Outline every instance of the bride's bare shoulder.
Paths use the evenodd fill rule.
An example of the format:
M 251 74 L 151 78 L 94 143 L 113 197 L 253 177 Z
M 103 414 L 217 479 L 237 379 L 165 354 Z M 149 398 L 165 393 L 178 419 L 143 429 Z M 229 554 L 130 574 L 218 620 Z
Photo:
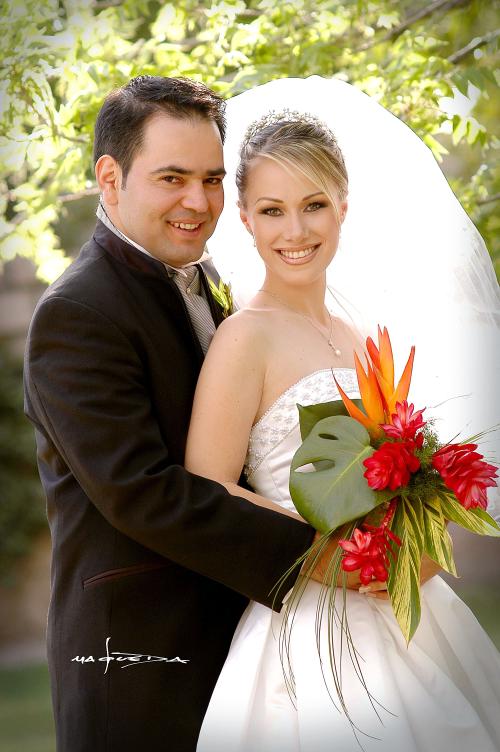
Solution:
M 236 338 L 244 340 L 251 339 L 256 343 L 261 340 L 267 340 L 266 333 L 269 329 L 269 322 L 270 312 L 251 307 L 246 307 L 239 310 L 224 320 L 217 330 L 215 336 L 226 340 L 230 338 Z
M 268 321 L 263 312 L 250 307 L 241 309 L 230 316 L 222 322 L 216 331 L 208 354 L 214 357 L 222 354 L 226 357 L 236 357 L 243 360 L 249 359 L 254 362 L 260 359 L 265 362 L 270 343 Z

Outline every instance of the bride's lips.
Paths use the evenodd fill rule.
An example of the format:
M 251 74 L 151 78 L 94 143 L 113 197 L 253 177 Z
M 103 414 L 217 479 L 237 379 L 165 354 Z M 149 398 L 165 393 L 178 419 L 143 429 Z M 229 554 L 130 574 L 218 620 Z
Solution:
M 307 263 L 314 258 L 321 244 L 314 244 L 312 245 L 304 246 L 297 248 L 280 248 L 274 249 L 285 263 L 292 265 L 302 265 Z

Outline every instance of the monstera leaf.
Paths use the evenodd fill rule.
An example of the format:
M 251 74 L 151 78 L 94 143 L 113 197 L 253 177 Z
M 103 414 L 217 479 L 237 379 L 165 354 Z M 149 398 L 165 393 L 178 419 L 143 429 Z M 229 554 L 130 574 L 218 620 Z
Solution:
M 375 451 L 370 445 L 370 436 L 364 427 L 352 418 L 339 415 L 320 420 L 314 426 L 292 460 L 290 479 L 290 492 L 295 505 L 300 514 L 320 532 L 325 533 L 335 529 L 344 523 L 365 515 L 385 500 L 385 494 L 375 493 L 368 485 L 363 475 L 365 468 L 361 463 Z
M 335 400 L 328 402 L 320 403 L 307 406 L 297 405 L 299 412 L 300 428 L 302 440 L 305 440 L 317 422 L 327 417 L 332 417 L 338 415 L 348 416 L 347 410 L 342 400 Z M 363 410 L 362 401 L 359 399 L 353 399 L 352 401 L 359 409 Z

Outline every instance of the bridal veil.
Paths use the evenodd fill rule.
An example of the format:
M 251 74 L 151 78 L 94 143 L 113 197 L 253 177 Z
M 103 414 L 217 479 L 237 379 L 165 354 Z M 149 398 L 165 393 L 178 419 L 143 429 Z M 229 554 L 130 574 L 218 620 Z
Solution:
M 326 302 L 335 314 L 349 318 L 363 334 L 376 334 L 376 325 L 387 326 L 393 345 L 397 372 L 401 372 L 412 344 L 417 346 L 410 398 L 417 409 L 427 406 L 426 417 L 436 417 L 436 429 L 442 441 L 461 440 L 497 426 L 480 439 L 480 449 L 488 460 L 499 463 L 500 384 L 500 295 L 492 264 L 483 240 L 451 190 L 430 150 L 410 128 L 369 96 L 342 80 L 313 76 L 306 79 L 277 79 L 229 99 L 227 110 L 225 209 L 208 247 L 223 280 L 231 283 L 236 300 L 243 305 L 257 290 L 264 278 L 264 268 L 239 217 L 234 177 L 242 138 L 249 124 L 271 110 L 288 109 L 311 113 L 323 120 L 334 133 L 343 152 L 349 176 L 348 213 L 343 225 L 339 249 L 326 274 L 329 290 Z

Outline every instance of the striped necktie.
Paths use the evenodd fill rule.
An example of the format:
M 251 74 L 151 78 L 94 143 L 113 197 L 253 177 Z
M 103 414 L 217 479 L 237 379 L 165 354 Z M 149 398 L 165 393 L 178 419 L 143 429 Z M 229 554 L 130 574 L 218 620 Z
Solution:
M 206 354 L 216 328 L 210 309 L 208 302 L 202 295 L 202 288 L 199 269 L 196 265 L 192 265 L 173 273 L 173 279 L 181 293 L 197 336 L 203 351 Z

